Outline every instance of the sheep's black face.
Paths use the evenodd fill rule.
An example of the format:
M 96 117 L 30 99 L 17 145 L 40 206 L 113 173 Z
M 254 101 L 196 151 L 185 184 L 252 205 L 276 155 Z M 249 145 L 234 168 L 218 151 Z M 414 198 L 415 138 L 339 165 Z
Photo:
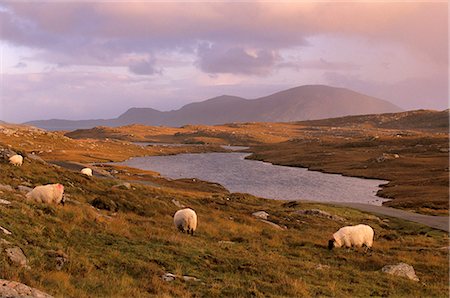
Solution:
M 334 248 L 334 240 L 329 240 L 328 243 L 328 249 L 331 250 Z

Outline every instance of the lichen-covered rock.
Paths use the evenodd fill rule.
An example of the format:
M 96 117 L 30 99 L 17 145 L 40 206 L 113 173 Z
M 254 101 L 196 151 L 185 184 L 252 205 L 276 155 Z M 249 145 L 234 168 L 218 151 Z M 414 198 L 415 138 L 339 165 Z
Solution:
M 0 297 L 11 298 L 52 298 L 52 296 L 43 292 L 39 290 L 18 282 L 0 279 Z
M 413 266 L 410 265 L 405 263 L 398 263 L 400 264 L 392 265 L 387 265 L 382 268 L 382 272 L 398 276 L 410 278 L 408 279 L 415 281 L 419 281 L 419 279 L 416 275 Z

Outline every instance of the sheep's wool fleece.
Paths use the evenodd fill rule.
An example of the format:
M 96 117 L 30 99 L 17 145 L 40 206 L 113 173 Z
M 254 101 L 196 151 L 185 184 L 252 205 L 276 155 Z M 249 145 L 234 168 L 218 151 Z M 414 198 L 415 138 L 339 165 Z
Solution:
M 23 162 L 23 157 L 20 155 L 16 155 L 18 154 L 14 155 L 9 158 L 9 162 L 12 164 L 17 166 L 21 166 Z
M 185 208 L 180 210 L 175 213 L 174 218 L 174 223 L 177 228 L 186 232 L 187 231 L 191 230 L 195 231 L 197 226 L 197 216 L 194 210 L 193 210 L 189 208 Z
M 365 244 L 368 247 L 372 247 L 373 241 L 374 231 L 370 226 L 361 224 L 354 226 L 347 226 L 340 229 L 332 235 L 335 241 L 335 247 L 343 247 L 341 246 L 349 247 L 353 246 L 360 247 Z
M 93 175 L 92 170 L 93 169 L 87 168 L 83 168 L 81 171 L 81 173 L 87 176 L 91 176 Z
M 27 199 L 31 200 L 38 203 L 55 203 L 57 204 L 61 202 L 63 195 L 64 191 L 64 187 L 63 185 L 58 183 L 59 184 L 52 184 L 37 186 L 31 191 L 26 195 Z

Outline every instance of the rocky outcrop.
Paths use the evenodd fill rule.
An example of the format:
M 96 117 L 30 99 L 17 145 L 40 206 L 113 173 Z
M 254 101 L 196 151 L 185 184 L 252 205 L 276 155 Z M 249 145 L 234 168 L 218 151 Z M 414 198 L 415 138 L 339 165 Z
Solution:
M 11 281 L 0 279 L 0 297 L 9 298 L 51 298 L 54 297 L 34 288 L 32 288 L 26 285 L 15 281 Z
M 416 275 L 413 266 L 410 265 L 405 263 L 398 263 L 400 264 L 392 265 L 387 265 L 382 268 L 382 272 L 402 277 L 405 277 L 411 280 L 415 281 L 419 281 L 419 279 Z

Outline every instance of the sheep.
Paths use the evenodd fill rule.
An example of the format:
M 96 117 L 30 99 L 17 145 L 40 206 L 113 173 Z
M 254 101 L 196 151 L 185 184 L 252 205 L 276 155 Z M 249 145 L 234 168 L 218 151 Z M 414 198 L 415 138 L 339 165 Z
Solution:
M 64 206 L 64 185 L 57 183 L 59 184 L 50 184 L 37 186 L 32 190 L 26 194 L 27 201 L 33 201 L 37 203 L 44 203 L 48 204 L 55 203 L 57 204 L 60 203 Z
M 17 154 L 14 155 L 9 158 L 9 163 L 15 166 L 21 166 L 23 163 L 23 157 L 21 155 Z
M 359 225 L 343 227 L 333 234 L 332 239 L 328 241 L 328 247 L 330 250 L 334 247 L 340 247 L 344 246 L 349 248 L 353 246 L 357 247 L 361 247 L 364 245 L 369 249 L 371 248 L 373 243 L 374 231 L 369 225 L 360 224 Z
M 87 176 L 92 177 L 93 175 L 92 169 L 88 168 L 83 168 L 81 171 L 81 173 Z
M 185 208 L 177 211 L 174 216 L 174 223 L 177 228 L 182 232 L 186 232 L 189 234 L 193 235 L 195 230 L 196 230 L 197 224 L 197 215 L 195 211 L 189 208 Z

